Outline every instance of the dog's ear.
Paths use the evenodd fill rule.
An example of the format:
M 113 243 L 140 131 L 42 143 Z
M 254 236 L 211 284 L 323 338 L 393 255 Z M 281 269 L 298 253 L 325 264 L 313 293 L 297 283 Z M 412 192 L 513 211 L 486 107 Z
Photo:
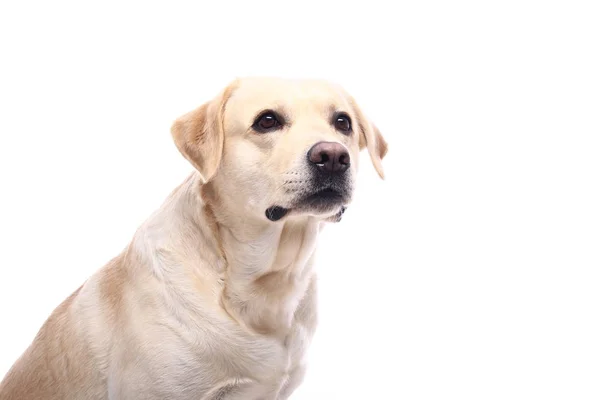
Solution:
M 372 163 L 381 179 L 384 179 L 384 174 L 382 162 L 388 150 L 388 145 L 378 128 L 369 120 L 365 116 L 352 97 L 351 102 L 356 114 L 359 119 L 358 123 L 359 129 L 359 147 L 361 150 L 367 147 Z
M 221 161 L 224 143 L 224 135 L 223 116 L 226 103 L 233 90 L 233 83 L 211 101 L 182 116 L 175 121 L 171 128 L 171 134 L 178 149 L 181 153 L 198 171 L 204 183 L 208 182 L 216 173 Z

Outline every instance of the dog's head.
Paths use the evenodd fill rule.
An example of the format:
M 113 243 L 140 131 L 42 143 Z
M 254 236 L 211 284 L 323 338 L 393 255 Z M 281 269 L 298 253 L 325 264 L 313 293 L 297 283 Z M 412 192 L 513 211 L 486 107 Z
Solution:
M 297 215 L 311 215 L 335 221 L 339 218 L 352 198 L 360 150 L 366 147 L 377 172 L 383 178 L 382 160 L 387 151 L 387 145 L 378 129 L 365 117 L 352 98 L 338 86 L 320 81 L 290 80 L 267 78 L 249 78 L 236 80 L 214 99 L 178 119 L 172 127 L 172 134 L 179 150 L 197 169 L 205 183 L 210 182 L 227 208 L 242 211 L 234 214 L 274 221 Z

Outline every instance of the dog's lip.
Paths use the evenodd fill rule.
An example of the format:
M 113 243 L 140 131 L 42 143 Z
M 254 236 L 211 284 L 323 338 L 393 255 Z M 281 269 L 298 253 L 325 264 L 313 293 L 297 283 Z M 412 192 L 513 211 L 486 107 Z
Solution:
M 286 215 L 287 215 L 290 210 L 291 209 L 279 206 L 270 206 L 265 212 L 266 217 L 270 220 L 274 222 L 279 220 L 281 219 Z
M 335 189 L 331 187 L 326 187 L 326 188 L 318 190 L 312 194 L 307 197 L 310 197 L 331 198 L 344 197 L 340 191 Z
M 325 187 L 314 192 L 307 196 L 304 201 L 308 201 L 320 199 L 323 200 L 343 200 L 344 196 L 341 191 L 337 190 L 332 187 Z
M 346 190 L 341 190 L 332 186 L 326 186 L 313 191 L 303 197 L 292 204 L 286 207 L 279 205 L 273 205 L 265 210 L 265 216 L 271 221 L 275 222 L 280 220 L 289 214 L 294 212 L 313 211 L 327 212 L 335 210 L 339 213 L 341 206 L 344 211 L 348 201 L 348 194 Z

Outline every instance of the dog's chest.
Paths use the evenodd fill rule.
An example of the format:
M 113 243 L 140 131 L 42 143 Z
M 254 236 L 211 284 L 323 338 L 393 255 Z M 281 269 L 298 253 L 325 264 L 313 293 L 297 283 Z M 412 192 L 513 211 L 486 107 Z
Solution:
M 205 352 L 200 356 L 190 347 L 169 352 L 171 356 L 162 370 L 162 379 L 171 382 L 170 386 L 178 389 L 169 393 L 169 398 L 173 399 L 197 397 L 211 399 L 233 400 L 238 399 L 250 400 L 255 399 L 266 400 L 285 399 L 290 388 L 301 382 L 304 372 L 304 360 L 313 332 L 301 322 L 293 324 L 285 338 L 275 338 L 265 335 L 244 335 L 229 339 L 224 335 L 214 336 L 212 340 L 203 339 L 207 348 L 211 348 L 215 351 L 210 355 Z
M 248 337 L 244 340 L 245 344 L 239 350 L 243 357 L 239 357 L 236 363 L 240 374 L 253 380 L 257 389 L 262 393 L 282 390 L 289 381 L 298 379 L 298 374 L 304 371 L 305 359 L 315 328 L 309 323 L 313 320 L 295 319 L 290 328 L 284 335 L 277 337 L 266 335 Z
M 245 365 L 243 369 L 249 372 L 249 376 L 253 376 L 252 383 L 247 386 L 247 396 L 242 398 L 252 399 L 254 395 L 258 399 L 286 399 L 290 386 L 296 386 L 303 378 L 305 367 L 305 357 L 308 346 L 311 339 L 311 335 L 304 326 L 298 324 L 289 333 L 282 343 L 279 343 L 275 351 L 270 350 L 263 353 L 263 357 L 256 359 L 254 363 L 249 365 Z M 255 372 L 262 371 L 258 374 Z
M 298 305 L 291 322 L 286 330 L 277 334 L 259 332 L 244 328 L 221 312 L 185 315 L 176 320 L 169 318 L 161 319 L 161 328 L 157 332 L 154 323 L 143 330 L 146 343 L 152 343 L 151 348 L 140 349 L 149 357 L 150 371 L 137 371 L 144 375 L 149 374 L 143 380 L 149 383 L 148 389 L 153 393 L 161 392 L 170 399 L 188 398 L 225 399 L 285 399 L 290 389 L 302 381 L 305 359 L 316 325 L 316 298 L 313 280 Z

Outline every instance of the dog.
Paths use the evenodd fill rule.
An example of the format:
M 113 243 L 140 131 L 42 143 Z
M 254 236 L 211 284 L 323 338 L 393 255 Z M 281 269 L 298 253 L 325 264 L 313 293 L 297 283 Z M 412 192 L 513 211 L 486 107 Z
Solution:
M 365 116 L 354 100 L 341 86 L 326 81 L 259 77 L 237 78 L 213 99 L 176 120 L 170 129 L 177 149 L 194 168 L 193 173 L 173 191 L 157 211 L 139 227 L 128 246 L 56 308 L 0 384 L 0 400 L 152 399 L 258 400 L 287 399 L 302 381 L 306 368 L 306 353 L 317 324 L 314 254 L 319 233 L 328 222 L 338 222 L 352 200 L 360 150 L 366 148 L 377 172 L 383 178 L 382 161 L 389 147 L 380 132 Z

